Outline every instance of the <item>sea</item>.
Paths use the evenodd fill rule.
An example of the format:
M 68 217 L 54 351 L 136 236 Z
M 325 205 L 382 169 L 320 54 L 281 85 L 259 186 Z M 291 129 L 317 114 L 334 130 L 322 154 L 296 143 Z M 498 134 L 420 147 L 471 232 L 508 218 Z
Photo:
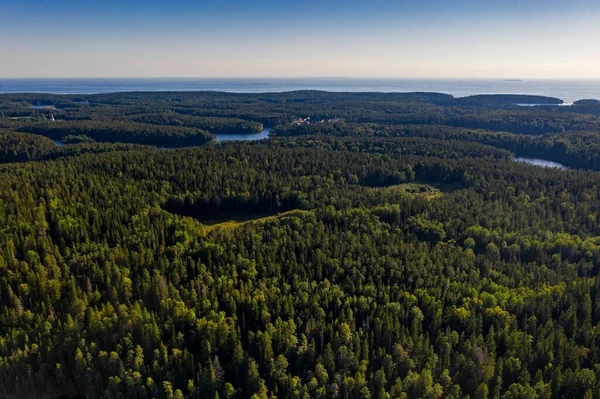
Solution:
M 460 97 L 479 94 L 519 94 L 540 95 L 559 98 L 568 104 L 580 99 L 600 99 L 600 79 L 521 79 L 431 79 L 379 78 L 110 78 L 26 79 L 0 79 L 0 93 L 41 93 L 64 94 L 89 94 L 140 91 L 212 91 L 246 93 L 273 92 L 284 92 L 302 90 L 317 90 L 337 92 L 434 92 L 450 94 L 456 97 Z

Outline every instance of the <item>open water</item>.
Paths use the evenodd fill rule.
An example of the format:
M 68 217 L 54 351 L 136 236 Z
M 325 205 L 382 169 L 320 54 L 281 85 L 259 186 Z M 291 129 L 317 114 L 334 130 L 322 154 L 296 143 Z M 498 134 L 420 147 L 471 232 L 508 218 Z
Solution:
M 341 92 L 411 92 L 420 91 L 446 93 L 459 97 L 480 94 L 520 94 L 541 95 L 560 98 L 568 104 L 579 99 L 600 99 L 600 79 L 589 80 L 561 79 L 533 79 L 515 80 L 493 79 L 452 79 L 346 78 L 176 78 L 71 78 L 67 79 L 0 79 L 0 93 L 43 93 L 66 94 L 88 94 L 139 91 L 214 91 L 247 93 L 266 92 L 282 92 L 300 90 L 317 90 Z

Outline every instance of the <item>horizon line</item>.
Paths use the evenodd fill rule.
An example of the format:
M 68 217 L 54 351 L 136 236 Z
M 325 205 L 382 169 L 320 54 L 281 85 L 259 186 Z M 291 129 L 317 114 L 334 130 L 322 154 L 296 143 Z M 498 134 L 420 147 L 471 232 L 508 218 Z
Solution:
M 272 80 L 283 79 L 381 79 L 428 80 L 495 80 L 514 81 L 537 80 L 600 80 L 600 77 L 500 77 L 423 77 L 391 76 L 291 76 L 275 76 L 271 77 L 243 76 L 112 76 L 67 76 L 33 77 L 4 77 L 0 76 L 1 80 L 40 80 L 63 79 L 216 79 L 253 79 L 257 80 L 262 79 L 268 79 Z

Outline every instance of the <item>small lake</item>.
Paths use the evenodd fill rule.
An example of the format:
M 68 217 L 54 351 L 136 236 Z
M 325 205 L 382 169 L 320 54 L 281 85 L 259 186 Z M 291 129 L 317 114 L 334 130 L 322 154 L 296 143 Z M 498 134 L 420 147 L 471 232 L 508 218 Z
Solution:
M 260 140 L 268 138 L 272 128 L 264 128 L 261 132 L 257 133 L 247 134 L 214 134 L 217 142 L 226 141 L 236 141 L 234 140 L 243 141 L 247 141 Z
M 32 105 L 28 108 L 33 109 L 53 109 L 51 110 L 56 109 L 55 106 L 51 105 Z
M 550 168 L 556 168 L 565 170 L 569 168 L 559 163 L 541 159 L 522 157 L 516 157 L 513 159 L 517 162 L 523 162 L 538 166 Z

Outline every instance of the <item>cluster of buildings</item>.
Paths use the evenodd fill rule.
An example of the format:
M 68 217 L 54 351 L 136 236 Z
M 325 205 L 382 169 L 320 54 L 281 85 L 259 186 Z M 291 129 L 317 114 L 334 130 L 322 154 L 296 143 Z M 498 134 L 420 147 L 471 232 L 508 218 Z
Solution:
M 305 117 L 307 118 L 298 118 L 293 121 L 292 120 L 292 124 L 298 125 L 305 124 L 310 124 L 311 122 L 311 118 L 309 117 Z M 333 118 L 329 119 L 323 119 L 312 123 L 333 123 L 342 122 L 345 120 L 342 118 Z

